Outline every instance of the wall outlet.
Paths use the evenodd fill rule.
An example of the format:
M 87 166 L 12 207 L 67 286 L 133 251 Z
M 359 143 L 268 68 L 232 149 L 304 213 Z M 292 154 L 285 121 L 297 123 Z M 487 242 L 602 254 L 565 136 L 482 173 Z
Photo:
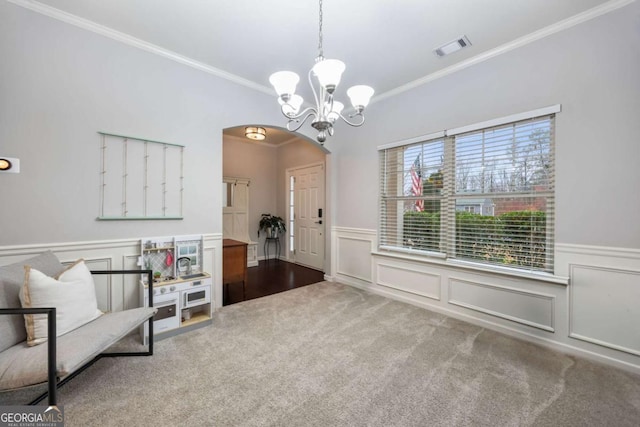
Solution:
M 20 173 L 20 160 L 16 158 L 13 158 L 0 156 L 0 173 Z

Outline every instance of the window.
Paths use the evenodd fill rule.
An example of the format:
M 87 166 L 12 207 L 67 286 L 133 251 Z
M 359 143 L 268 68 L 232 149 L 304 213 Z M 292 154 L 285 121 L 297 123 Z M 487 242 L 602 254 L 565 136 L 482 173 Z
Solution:
M 398 143 L 380 148 L 380 248 L 527 270 L 553 273 L 554 199 L 554 122 L 559 105 L 533 113 L 546 112 L 525 118 L 521 115 L 449 131 L 405 143 Z
M 441 220 L 440 215 L 443 199 L 442 190 L 443 184 L 442 173 L 444 165 L 444 152 L 445 142 L 444 137 L 406 146 L 397 147 L 381 151 L 381 186 L 382 190 L 381 211 L 381 245 L 420 251 L 441 252 Z

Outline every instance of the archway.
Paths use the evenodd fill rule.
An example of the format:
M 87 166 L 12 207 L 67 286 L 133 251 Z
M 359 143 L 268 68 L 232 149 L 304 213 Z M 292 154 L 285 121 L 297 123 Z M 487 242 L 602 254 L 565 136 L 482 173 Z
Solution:
M 262 213 L 270 213 L 284 219 L 288 230 L 280 239 L 280 257 L 286 261 L 308 265 L 308 261 L 300 263 L 301 251 L 322 247 L 322 263 L 308 266 L 328 272 L 330 256 L 330 197 L 331 189 L 328 170 L 331 166 L 329 150 L 302 134 L 291 132 L 281 127 L 251 123 L 227 128 L 223 132 L 223 178 L 245 178 L 248 182 L 248 209 L 246 213 L 247 235 L 244 240 L 252 242 L 255 253 L 249 265 L 255 265 L 260 261 L 264 260 L 267 253 L 272 257 L 276 249 L 270 245 L 265 246 L 265 232 L 258 233 L 258 224 Z M 295 188 L 292 171 L 297 171 L 314 165 L 322 165 L 324 196 L 317 206 L 309 206 L 306 213 L 311 215 L 306 224 L 320 222 L 317 226 L 322 228 L 309 231 L 317 235 L 312 235 L 300 230 L 297 222 L 301 217 L 294 210 L 302 207 L 296 203 Z M 245 127 L 264 127 L 267 137 L 259 142 L 245 137 Z M 223 228 L 225 236 L 233 234 L 233 222 L 238 219 L 223 213 Z M 317 238 L 321 239 L 321 246 L 315 244 Z M 317 190 L 313 189 L 309 194 Z

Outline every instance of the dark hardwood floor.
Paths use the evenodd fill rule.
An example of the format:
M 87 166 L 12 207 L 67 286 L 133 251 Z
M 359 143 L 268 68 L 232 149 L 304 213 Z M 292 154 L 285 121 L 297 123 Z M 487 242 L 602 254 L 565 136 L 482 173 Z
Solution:
M 245 289 L 246 295 L 246 300 L 257 298 L 281 292 L 295 288 L 319 282 L 324 280 L 324 274 L 323 272 L 280 260 L 271 259 L 267 261 L 260 261 L 258 267 L 248 267 L 248 278 Z M 223 305 L 228 305 L 243 301 L 242 282 L 225 285 L 228 288 L 223 292 L 224 296 Z

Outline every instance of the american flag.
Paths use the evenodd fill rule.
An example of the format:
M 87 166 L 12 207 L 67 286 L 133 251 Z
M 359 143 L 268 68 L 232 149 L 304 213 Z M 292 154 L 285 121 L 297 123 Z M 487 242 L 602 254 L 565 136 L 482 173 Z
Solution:
M 421 197 L 423 192 L 422 179 L 420 158 L 420 154 L 419 154 L 413 164 L 410 171 L 412 183 L 412 191 L 413 195 Z M 420 199 L 421 200 L 416 200 L 415 205 L 416 211 L 420 212 L 424 210 L 424 200 Z

